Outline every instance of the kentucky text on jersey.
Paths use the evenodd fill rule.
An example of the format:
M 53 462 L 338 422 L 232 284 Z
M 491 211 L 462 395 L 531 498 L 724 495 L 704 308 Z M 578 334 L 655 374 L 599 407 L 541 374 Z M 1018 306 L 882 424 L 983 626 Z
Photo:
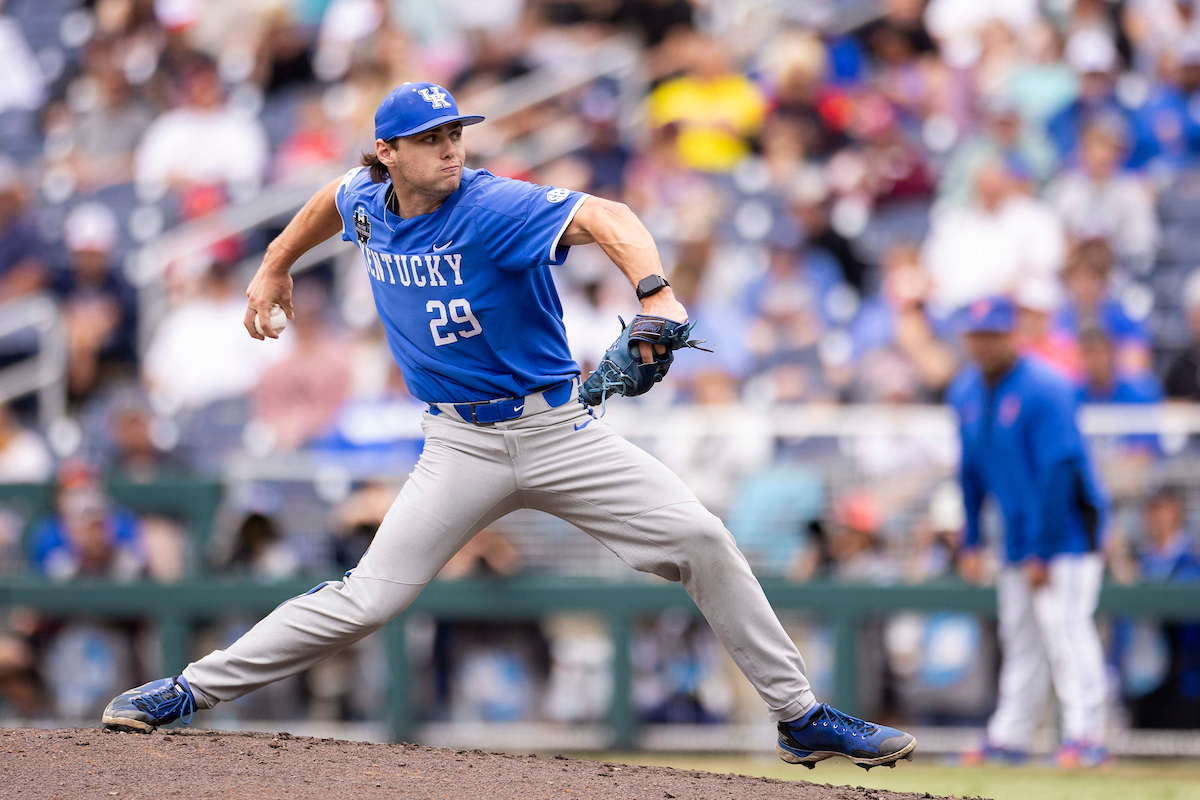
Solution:
M 359 245 L 367 262 L 368 273 L 376 280 L 404 286 L 448 286 L 447 281 L 440 271 L 444 265 L 448 272 L 452 271 L 452 281 L 454 285 L 463 285 L 461 254 L 396 255 L 378 252 L 364 245 Z
M 461 186 L 435 211 L 406 220 L 386 207 L 391 183 L 373 184 L 366 169 L 356 169 L 347 174 L 337 191 L 337 205 L 343 220 L 343 239 L 355 242 L 363 253 L 375 301 L 392 352 L 413 395 L 426 402 L 469 402 L 526 395 L 580 373 L 567 345 L 561 306 L 549 268 L 562 262 L 569 250 L 558 243 L 586 194 L 497 177 L 483 170 L 464 170 Z

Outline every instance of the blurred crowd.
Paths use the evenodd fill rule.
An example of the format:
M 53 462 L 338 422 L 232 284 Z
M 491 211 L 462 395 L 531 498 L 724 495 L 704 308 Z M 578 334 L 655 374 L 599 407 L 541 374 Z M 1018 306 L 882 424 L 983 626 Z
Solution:
M 957 335 L 960 310 L 991 294 L 1015 298 L 1024 350 L 1067 374 L 1085 404 L 1200 400 L 1200 7 L 1192 0 L 885 0 L 865 19 L 854 4 L 633 0 L 10 0 L 0 3 L 0 310 L 46 292 L 55 299 L 66 346 L 67 419 L 38 430 L 31 398 L 0 407 L 0 483 L 52 484 L 52 499 L 30 517 L 0 503 L 0 570 L 49 576 L 173 580 L 204 568 L 267 580 L 355 565 L 420 448 L 419 412 L 381 337 L 359 253 L 342 250 L 296 277 L 295 318 L 280 341 L 254 342 L 242 329 L 245 281 L 280 220 L 249 226 L 146 274 L 142 248 L 176 225 L 252 205 L 284 187 L 320 185 L 369 150 L 377 101 L 406 79 L 442 82 L 465 110 L 493 117 L 466 137 L 469 166 L 625 201 L 655 234 L 670 281 L 716 353 L 683 355 L 646 403 L 780 407 L 797 404 L 936 402 L 964 359 Z M 910 435 L 829 441 L 776 441 L 751 418 L 665 444 L 657 451 L 727 523 L 760 575 L 889 583 L 935 579 L 953 572 L 962 522 L 953 444 Z M 605 703 L 606 640 L 585 620 L 485 633 L 440 625 L 428 632 L 434 714 L 523 718 L 541 690 L 557 719 L 586 718 Z M 1199 581 L 1194 484 L 1162 478 L 1188 441 L 1128 435 L 1095 442 L 1118 505 L 1109 567 L 1117 580 Z M 709 634 L 685 619 L 665 618 L 644 630 L 635 657 L 645 719 L 726 719 L 733 703 Z M 0 623 L 0 693 L 20 711 L 39 707 L 32 664 L 138 670 L 147 630 L 135 625 L 70 629 L 20 613 Z M 1162 686 L 1200 696 L 1200 643 L 1194 627 L 1145 628 L 1114 626 L 1111 651 L 1137 716 L 1188 706 Z M 571 346 L 586 373 L 636 306 L 629 286 L 596 247 L 576 247 L 556 275 Z M 608 555 L 546 521 L 489 534 L 452 566 L 454 573 L 535 571 L 604 572 Z M 990 669 L 977 622 L 902 619 L 882 634 L 897 687 L 930 665 L 917 656 L 950 641 L 963 687 Z M 204 542 L 180 515 L 123 501 L 111 487 L 229 478 L 238 477 Z M 598 77 L 534 105 L 479 107 L 507 83 L 586 74 L 599 44 L 639 57 L 636 74 Z M 370 703 L 351 696 L 383 680 L 335 660 L 322 674 L 271 692 L 330 699 L 343 717 Z M 0 334 L 0 368 L 29 358 L 38 343 L 24 330 Z M 460 683 L 499 687 L 471 705 L 449 689 Z M 929 697 L 893 697 L 890 701 L 939 714 Z M 215 647 L 238 633 L 234 621 L 210 634 Z M 96 698 L 59 698 L 68 717 Z M 1147 667 L 1145 636 L 1167 655 Z M 832 645 L 813 628 L 807 648 Z

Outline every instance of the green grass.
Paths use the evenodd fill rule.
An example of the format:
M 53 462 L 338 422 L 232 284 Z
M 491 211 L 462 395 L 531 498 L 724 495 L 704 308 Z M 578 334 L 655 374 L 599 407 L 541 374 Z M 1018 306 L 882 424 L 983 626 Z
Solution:
M 840 758 L 819 763 L 813 771 L 760 757 L 637 753 L 615 753 L 595 757 L 599 760 L 740 774 L 911 792 L 1011 800 L 1200 800 L 1200 761 L 1118 761 L 1094 770 L 1062 770 L 1049 766 L 1004 767 L 964 767 L 919 754 L 914 762 L 901 762 L 896 769 L 873 769 L 868 773 Z

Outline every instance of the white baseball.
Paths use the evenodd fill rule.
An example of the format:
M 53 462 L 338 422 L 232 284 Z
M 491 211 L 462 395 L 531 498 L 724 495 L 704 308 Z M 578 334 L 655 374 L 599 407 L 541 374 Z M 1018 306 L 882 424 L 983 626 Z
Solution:
M 286 328 L 287 322 L 287 318 L 286 314 L 280 305 L 277 304 L 272 306 L 269 317 L 270 324 L 276 333 L 282 332 Z M 254 321 L 255 329 L 261 335 L 265 335 L 258 316 L 256 315 Z

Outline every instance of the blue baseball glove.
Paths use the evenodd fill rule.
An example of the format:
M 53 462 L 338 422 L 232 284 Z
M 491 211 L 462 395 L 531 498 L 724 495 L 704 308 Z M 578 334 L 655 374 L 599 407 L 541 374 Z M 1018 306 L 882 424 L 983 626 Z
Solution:
M 700 346 L 705 341 L 688 338 L 696 322 L 679 323 L 659 316 L 639 315 L 628 325 L 619 317 L 622 327 L 621 334 L 605 353 L 597 368 L 579 388 L 579 400 L 589 406 L 601 405 L 610 396 L 617 394 L 625 396 L 637 396 L 647 392 L 666 375 L 675 357 L 675 351 L 686 347 L 713 352 Z M 664 353 L 654 352 L 654 362 L 642 364 L 639 342 L 665 346 Z

